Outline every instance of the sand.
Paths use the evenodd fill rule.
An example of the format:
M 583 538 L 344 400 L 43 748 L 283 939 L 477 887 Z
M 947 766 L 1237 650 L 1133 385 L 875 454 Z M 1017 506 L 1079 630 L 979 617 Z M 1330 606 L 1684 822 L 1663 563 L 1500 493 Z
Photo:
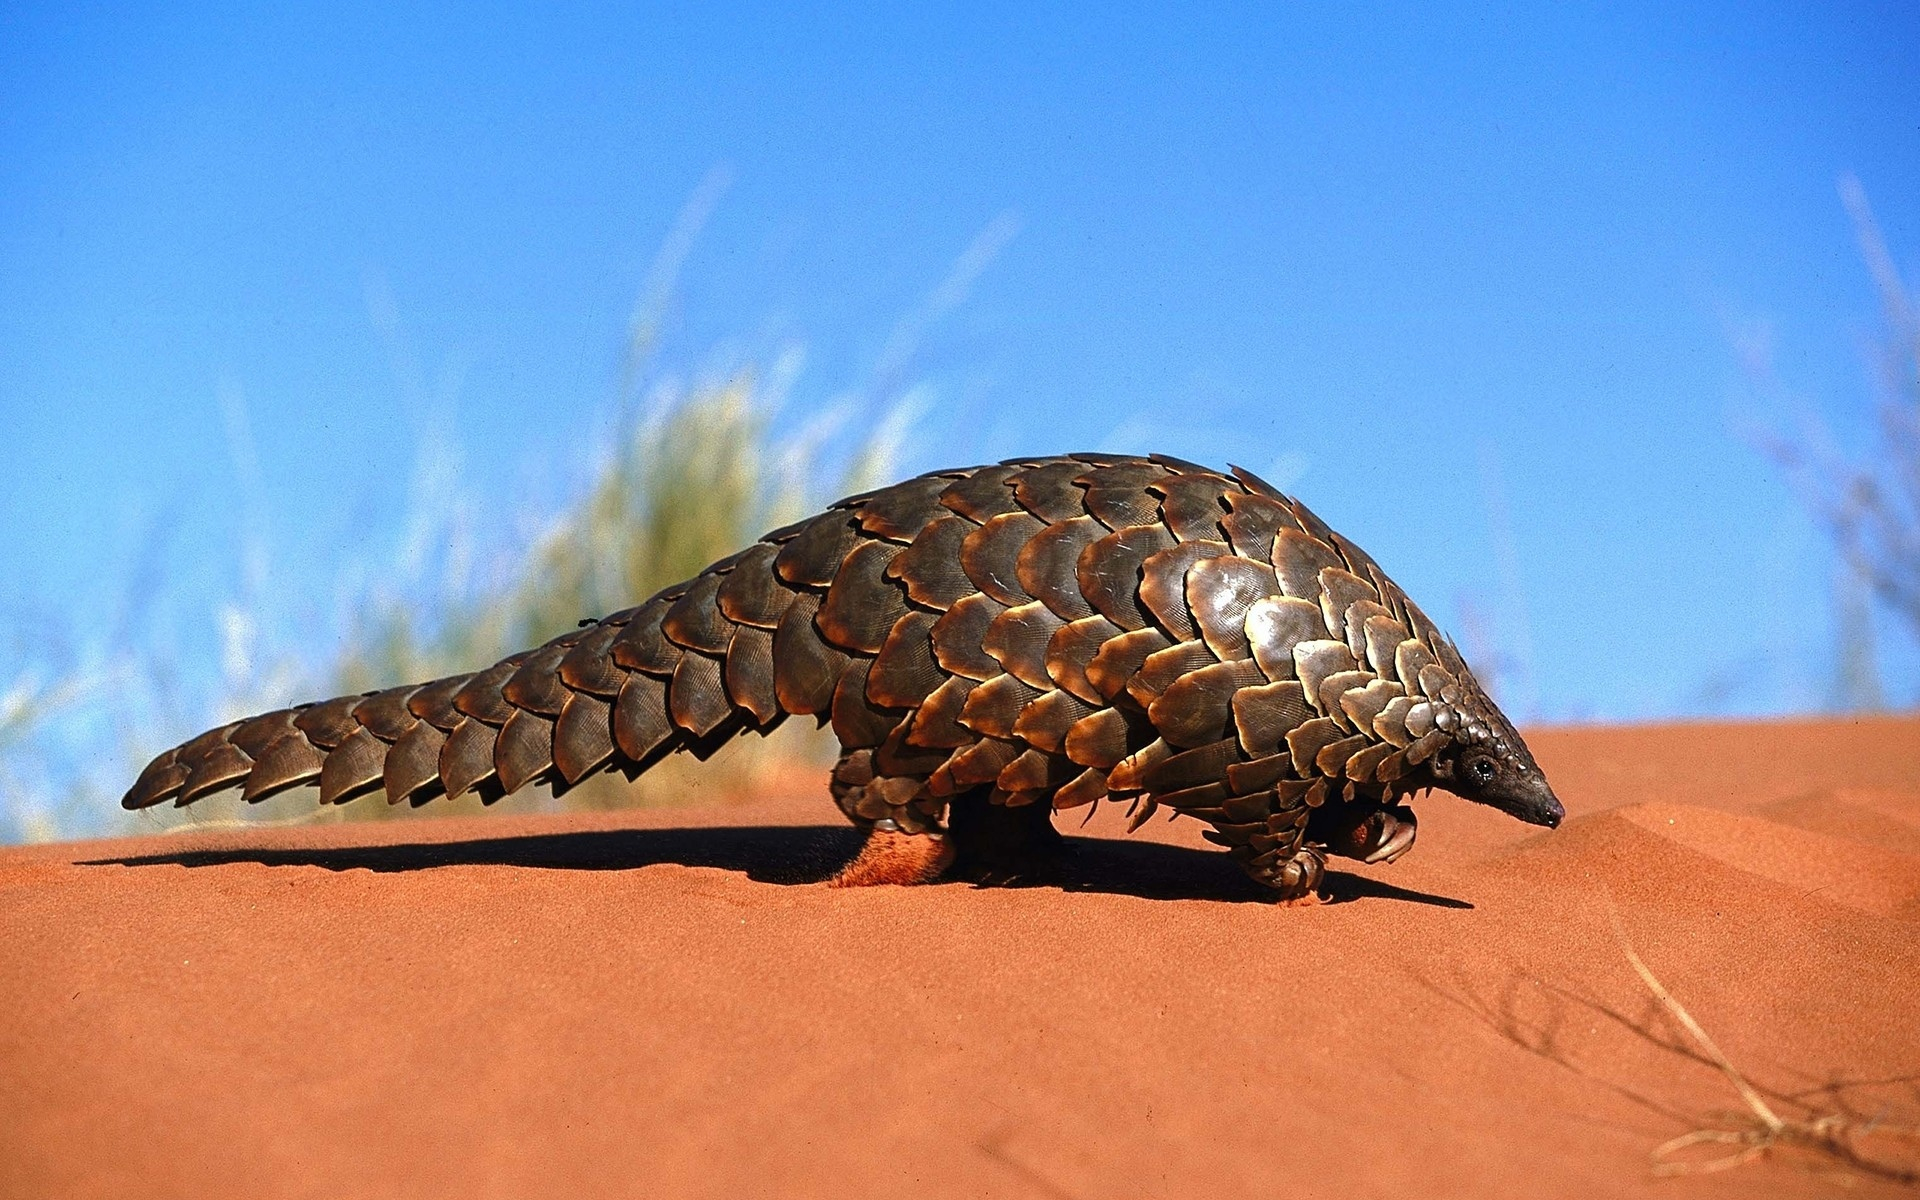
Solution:
M 1910 1194 L 1857 1172 L 1851 1185 L 1791 1151 L 1717 1175 L 1654 1179 L 1648 1150 L 1740 1108 L 1733 1090 L 1659 1008 L 1621 953 L 1607 905 L 1644 959 L 1785 1116 L 1834 1111 L 1920 1123 L 1920 717 L 1857 720 L 1539 731 L 1530 738 L 1571 815 L 1551 834 L 1438 794 L 1420 802 L 1420 844 L 1394 866 L 1339 865 L 1335 904 L 1273 908 L 1182 820 L 1123 838 L 1117 812 L 1080 829 L 1064 886 L 829 889 L 818 882 L 854 845 L 821 790 L 703 808 L 180 834 L 0 850 L 0 1194 L 11 1196 L 665 1196 L 1272 1197 Z M 1866 1148 L 1920 1150 L 1877 1136 Z

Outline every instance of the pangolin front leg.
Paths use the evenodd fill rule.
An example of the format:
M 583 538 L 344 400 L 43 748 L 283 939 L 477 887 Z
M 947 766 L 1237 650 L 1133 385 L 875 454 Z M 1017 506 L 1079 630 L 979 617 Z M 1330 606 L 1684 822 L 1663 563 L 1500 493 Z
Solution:
M 237 788 L 250 801 L 308 783 L 330 804 L 381 791 L 394 803 L 474 791 L 489 800 L 537 783 L 559 792 L 604 769 L 635 775 L 675 750 L 704 757 L 730 738 L 804 715 L 831 726 L 844 751 L 831 786 L 846 815 L 873 835 L 841 882 L 921 881 L 949 871 L 991 878 L 1034 877 L 1051 851 L 1047 813 L 1108 799 L 1191 816 L 1281 898 L 1312 895 L 1329 853 L 1387 862 L 1411 845 L 1414 827 L 1404 796 L 1437 786 L 1543 825 L 1558 824 L 1562 811 L 1522 741 L 1445 637 L 1365 553 L 1297 502 L 1241 469 L 1219 472 L 1174 458 L 1082 454 L 936 472 L 836 503 L 643 602 L 473 674 L 285 709 L 218 728 L 154 759 L 123 800 L 130 809 Z
M 1417 833 L 1417 820 L 1412 809 L 1404 804 L 1390 806 L 1383 803 L 1360 801 L 1322 809 L 1309 824 L 1308 836 L 1311 841 L 1326 848 L 1327 853 L 1355 859 L 1365 863 L 1392 863 L 1411 849 Z

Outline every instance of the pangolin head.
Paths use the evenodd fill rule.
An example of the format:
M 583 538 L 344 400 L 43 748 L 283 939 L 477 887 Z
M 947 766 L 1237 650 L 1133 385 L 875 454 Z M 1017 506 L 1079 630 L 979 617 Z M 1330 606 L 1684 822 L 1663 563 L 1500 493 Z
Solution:
M 1553 828 L 1562 822 L 1565 811 L 1519 733 L 1462 664 L 1453 694 L 1439 703 L 1435 724 L 1449 735 L 1446 743 L 1426 764 L 1431 785 L 1472 801 L 1494 807 L 1528 823 Z

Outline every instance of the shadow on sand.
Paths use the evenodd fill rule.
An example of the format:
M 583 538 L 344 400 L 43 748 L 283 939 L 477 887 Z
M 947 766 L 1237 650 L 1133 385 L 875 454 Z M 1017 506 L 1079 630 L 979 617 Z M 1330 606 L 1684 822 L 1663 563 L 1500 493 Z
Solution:
M 742 826 L 676 829 L 585 831 L 469 840 L 323 848 L 227 847 L 87 860 L 77 865 L 204 867 L 238 863 L 391 872 L 454 866 L 496 866 L 565 870 L 624 870 L 659 864 L 717 868 L 741 873 L 758 882 L 808 885 L 829 879 L 859 849 L 860 833 L 844 826 Z M 1058 874 L 1039 884 L 1067 891 L 1125 895 L 1148 899 L 1267 903 L 1272 895 L 1248 879 L 1223 853 L 1152 843 L 1068 836 Z M 1324 890 L 1335 903 L 1373 898 L 1464 909 L 1472 905 L 1459 899 L 1400 888 L 1348 872 L 1329 871 Z

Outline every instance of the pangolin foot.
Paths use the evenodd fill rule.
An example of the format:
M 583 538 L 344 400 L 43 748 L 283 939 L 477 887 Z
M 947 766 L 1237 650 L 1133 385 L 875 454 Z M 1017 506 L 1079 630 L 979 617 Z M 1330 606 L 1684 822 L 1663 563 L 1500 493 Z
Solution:
M 1324 877 L 1325 851 L 1318 846 L 1304 845 L 1284 859 L 1276 852 L 1270 852 L 1273 861 L 1262 861 L 1267 855 L 1243 861 L 1243 866 L 1254 880 L 1274 890 L 1276 900 L 1286 905 L 1309 905 L 1319 903 L 1318 890 Z
M 937 878 L 955 861 L 955 850 L 951 839 L 937 832 L 907 833 L 888 820 L 875 826 L 857 857 L 830 882 L 833 887 L 859 887 L 885 884 L 910 885 L 930 882 Z

